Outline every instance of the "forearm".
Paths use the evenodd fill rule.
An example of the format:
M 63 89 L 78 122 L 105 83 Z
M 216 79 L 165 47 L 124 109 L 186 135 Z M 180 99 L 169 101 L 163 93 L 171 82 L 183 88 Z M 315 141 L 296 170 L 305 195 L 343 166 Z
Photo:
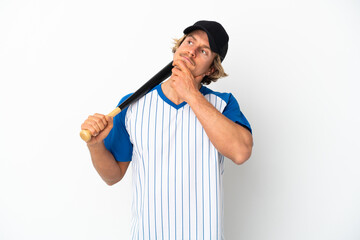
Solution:
M 253 143 L 252 141 L 252 137 L 249 131 L 243 127 L 235 123 L 226 117 L 221 113 L 211 104 L 210 104 L 200 92 L 192 93 L 188 101 L 188 103 L 194 112 L 212 143 L 219 152 L 233 161 L 237 164 L 241 164 L 250 157 Z
M 107 150 L 103 142 L 101 142 L 96 144 L 90 145 L 88 143 L 88 147 L 91 155 L 92 162 L 96 170 L 101 177 L 108 185 L 112 185 L 116 183 L 121 180 L 124 175 L 124 174 L 121 170 L 120 166 L 119 166 L 111 152 Z

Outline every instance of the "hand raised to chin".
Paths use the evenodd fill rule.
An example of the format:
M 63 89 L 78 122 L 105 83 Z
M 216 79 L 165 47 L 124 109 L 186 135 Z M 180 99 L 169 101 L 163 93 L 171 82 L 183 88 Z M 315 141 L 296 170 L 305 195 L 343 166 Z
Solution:
M 171 87 L 175 90 L 179 97 L 185 101 L 188 102 L 189 96 L 190 98 L 193 94 L 198 93 L 201 86 L 201 82 L 205 74 L 198 76 L 194 77 L 190 69 L 187 65 L 183 60 L 175 60 L 173 63 L 174 68 L 172 70 L 172 74 L 170 78 Z

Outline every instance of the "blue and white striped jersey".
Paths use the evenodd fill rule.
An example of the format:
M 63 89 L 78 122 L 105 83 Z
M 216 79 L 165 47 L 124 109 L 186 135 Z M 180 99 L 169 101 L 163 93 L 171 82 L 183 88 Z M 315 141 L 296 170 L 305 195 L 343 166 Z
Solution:
M 176 105 L 169 100 L 163 93 L 160 84 L 150 92 L 117 115 L 114 120 L 114 127 L 105 141 L 105 146 L 114 156 L 117 161 L 132 161 L 133 174 L 132 239 L 223 239 L 223 196 L 222 179 L 224 164 L 224 158 L 211 143 L 204 130 L 194 113 L 186 102 Z M 230 119 L 251 130 L 249 123 L 241 112 L 238 103 L 231 94 L 215 92 L 202 85 L 200 91 L 212 105 Z M 122 99 L 123 102 L 129 95 Z

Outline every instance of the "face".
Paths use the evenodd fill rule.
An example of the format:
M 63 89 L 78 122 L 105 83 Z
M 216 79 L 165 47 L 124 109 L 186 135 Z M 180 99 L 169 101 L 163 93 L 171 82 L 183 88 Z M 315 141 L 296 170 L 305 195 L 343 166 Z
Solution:
M 207 35 L 204 31 L 200 30 L 196 30 L 187 35 L 187 36 L 179 47 L 174 54 L 174 61 L 179 59 L 185 62 L 185 63 L 192 73 L 194 77 L 196 77 L 204 74 L 206 75 L 210 75 L 212 71 L 211 66 L 213 62 L 214 58 L 216 54 L 211 51 Z

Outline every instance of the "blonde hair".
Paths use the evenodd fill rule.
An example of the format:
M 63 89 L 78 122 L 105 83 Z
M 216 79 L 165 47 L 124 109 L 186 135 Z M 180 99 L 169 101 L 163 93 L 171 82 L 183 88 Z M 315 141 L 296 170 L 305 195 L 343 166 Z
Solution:
M 219 78 L 228 76 L 229 75 L 225 73 L 224 69 L 221 64 L 221 59 L 219 55 L 215 53 L 216 55 L 212 64 L 211 67 L 212 68 L 214 69 L 213 73 L 208 76 L 205 76 L 202 81 L 201 83 L 207 85 L 208 85 L 212 82 L 216 82 Z M 176 51 L 182 43 L 187 36 L 188 35 L 185 35 L 179 39 L 174 39 L 174 45 L 172 49 L 172 52 L 175 53 Z

